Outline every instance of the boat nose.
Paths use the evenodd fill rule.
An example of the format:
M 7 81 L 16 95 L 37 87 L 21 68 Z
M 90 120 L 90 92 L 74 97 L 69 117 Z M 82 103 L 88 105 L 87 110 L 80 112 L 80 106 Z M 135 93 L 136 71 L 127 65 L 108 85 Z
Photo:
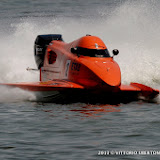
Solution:
M 118 65 L 115 61 L 106 61 L 98 62 L 99 61 L 95 62 L 95 63 L 98 68 L 96 75 L 103 81 L 110 86 L 119 86 L 121 83 L 121 74 L 120 69 Z

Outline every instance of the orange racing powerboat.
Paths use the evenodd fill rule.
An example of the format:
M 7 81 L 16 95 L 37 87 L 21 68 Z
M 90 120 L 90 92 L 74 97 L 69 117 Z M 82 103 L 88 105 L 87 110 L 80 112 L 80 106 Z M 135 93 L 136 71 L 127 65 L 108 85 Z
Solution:
M 95 36 L 87 35 L 76 40 L 70 43 L 65 43 L 63 40 L 61 35 L 57 34 L 51 34 L 49 35 L 40 35 L 36 37 L 35 43 L 34 50 L 35 48 L 34 54 L 37 66 L 40 73 L 40 81 L 31 83 L 12 83 L 8 84 L 4 83 L 0 85 L 6 85 L 12 87 L 17 87 L 26 90 L 35 92 L 38 98 L 39 98 L 43 101 L 53 100 L 52 101 L 64 102 L 69 100 L 74 101 L 80 100 L 81 101 L 88 101 L 103 102 L 112 100 L 113 102 L 124 99 L 127 100 L 134 100 L 142 97 L 146 99 L 152 99 L 156 97 L 159 93 L 159 91 L 145 85 L 136 83 L 130 83 L 130 85 L 125 85 L 121 84 L 121 72 L 118 64 L 114 61 L 114 57 L 111 57 L 109 52 L 106 46 L 103 41 L 99 38 Z M 117 49 L 113 50 L 113 55 L 117 55 L 119 52 Z

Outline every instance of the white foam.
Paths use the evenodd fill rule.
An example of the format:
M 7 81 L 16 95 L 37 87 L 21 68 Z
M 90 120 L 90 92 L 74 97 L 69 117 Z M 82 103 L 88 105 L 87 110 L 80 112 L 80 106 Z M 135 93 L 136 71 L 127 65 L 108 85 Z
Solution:
M 35 101 L 36 99 L 35 95 L 33 93 L 19 89 L 20 88 L 11 88 L 3 86 L 0 86 L 1 94 L 0 99 L 0 103 L 13 102 L 28 101 Z

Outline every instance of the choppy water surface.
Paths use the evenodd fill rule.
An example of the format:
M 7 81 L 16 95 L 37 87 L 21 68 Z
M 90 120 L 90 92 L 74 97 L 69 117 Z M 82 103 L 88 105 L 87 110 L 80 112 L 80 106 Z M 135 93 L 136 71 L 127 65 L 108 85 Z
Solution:
M 33 44 L 35 39 L 38 34 L 61 33 L 65 41 L 69 42 L 86 34 L 92 34 L 101 37 L 108 47 L 110 51 L 115 48 L 120 49 L 120 54 L 114 59 L 120 64 L 122 75 L 122 82 L 127 84 L 132 81 L 142 83 L 160 89 L 160 63 L 159 44 L 160 40 L 159 19 L 159 12 L 160 1 L 134 1 L 124 0 L 80 1 L 64 0 L 56 1 L 26 0 L 22 1 L 18 0 L 4 0 L 0 2 L 0 45 L 1 49 L 0 68 L 0 82 L 35 81 L 39 80 L 39 74 L 25 71 L 27 67 L 36 67 L 33 55 Z M 4 160 L 21 159 L 27 160 L 74 159 L 85 159 L 89 160 L 106 159 L 141 159 L 151 159 L 156 160 L 160 159 L 160 155 L 118 155 L 98 156 L 99 151 L 160 151 L 160 127 L 160 105 L 158 96 L 154 104 L 140 101 L 126 104 L 109 105 L 109 104 L 91 104 L 77 103 L 64 105 L 51 103 L 37 103 L 33 94 L 16 89 L 9 89 L 4 87 L 0 87 L 1 92 L 0 101 L 0 159 Z
M 159 127 L 160 123 L 159 119 L 160 109 L 159 110 L 160 105 L 137 102 L 125 105 L 123 104 L 115 106 L 105 105 L 91 105 L 78 103 L 66 105 L 61 105 L 49 103 L 47 104 L 40 104 L 33 102 L 20 102 L 16 103 L 9 103 L 1 104 L 0 111 L 0 125 L 1 129 L 0 134 L 0 155 L 1 159 L 76 159 L 105 159 L 108 157 L 102 156 L 98 156 L 98 151 L 103 150 L 110 151 L 115 150 L 119 151 L 123 150 L 126 151 L 130 150 L 132 151 L 145 150 L 159 150 L 160 145 L 159 142 Z M 144 159 L 149 158 L 153 159 L 157 157 L 152 155 L 148 156 L 136 155 L 131 156 L 109 156 L 109 159 L 119 159 L 123 158 L 138 159 Z

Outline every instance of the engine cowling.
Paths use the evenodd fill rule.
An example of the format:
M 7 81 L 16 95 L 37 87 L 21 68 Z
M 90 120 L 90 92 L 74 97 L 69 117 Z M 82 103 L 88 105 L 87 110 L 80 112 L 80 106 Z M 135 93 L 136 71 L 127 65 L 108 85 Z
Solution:
M 47 46 L 48 46 L 51 41 L 56 40 L 63 41 L 62 36 L 63 35 L 57 34 L 50 34 L 48 35 L 38 35 L 35 41 L 34 48 L 34 53 L 35 59 L 38 69 L 39 69 L 43 66 L 44 58 L 46 51 Z

